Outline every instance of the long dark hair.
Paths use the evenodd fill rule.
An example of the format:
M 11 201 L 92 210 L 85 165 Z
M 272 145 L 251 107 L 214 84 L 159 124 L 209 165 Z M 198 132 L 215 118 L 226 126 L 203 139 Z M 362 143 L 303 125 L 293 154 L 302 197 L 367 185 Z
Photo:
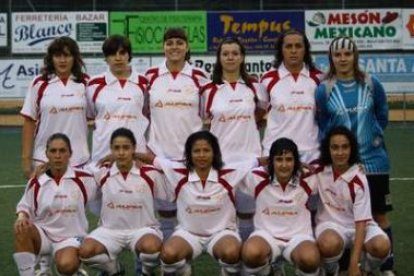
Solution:
M 240 76 L 247 86 L 253 89 L 252 86 L 252 79 L 249 75 L 246 70 L 245 62 L 246 50 L 242 43 L 236 38 L 234 37 L 232 38 L 227 38 L 222 41 L 219 45 L 216 54 L 216 60 L 213 71 L 212 75 L 212 79 L 213 83 L 218 84 L 222 84 L 223 82 L 223 69 L 222 65 L 220 61 L 220 58 L 222 50 L 222 46 L 226 44 L 237 44 L 239 47 L 243 60 L 241 64 L 240 63 L 240 68 L 239 70 Z
M 316 69 L 316 68 L 313 62 L 310 49 L 311 46 L 309 41 L 307 37 L 303 32 L 293 29 L 291 29 L 281 34 L 278 38 L 275 45 L 275 60 L 273 64 L 273 68 L 278 68 L 283 62 L 284 57 L 283 56 L 283 48 L 284 38 L 289 35 L 299 35 L 303 38 L 304 48 L 305 48 L 304 61 L 305 65 L 307 66 L 309 70 L 313 70 Z
M 185 56 L 185 61 L 189 61 L 191 57 L 191 53 L 190 52 L 188 38 L 186 33 L 184 29 L 182 28 L 175 27 L 171 27 L 171 28 L 166 29 L 163 37 L 163 43 L 164 43 L 169 39 L 174 38 L 178 38 L 184 40 L 188 46 L 188 50 Z
M 297 175 L 301 164 L 297 145 L 291 139 L 285 138 L 280 138 L 278 139 L 272 143 L 269 153 L 268 162 L 268 171 L 270 178 L 271 181 L 273 181 L 275 176 L 274 167 L 274 157 L 277 156 L 283 155 L 284 153 L 291 152 L 294 158 L 294 168 L 292 173 L 292 177 L 293 176 Z
M 334 65 L 332 56 L 333 56 L 335 49 L 334 45 L 335 45 L 341 40 L 345 41 L 352 44 L 352 50 L 354 58 L 353 69 L 354 77 L 356 81 L 360 83 L 364 83 L 366 74 L 360 69 L 359 64 L 359 52 L 355 43 L 352 39 L 352 38 L 344 36 L 339 36 L 332 40 L 330 45 L 329 48 L 329 69 L 325 77 L 325 79 L 331 79 L 335 78 L 336 74 L 336 70 Z
M 74 81 L 79 83 L 82 82 L 85 75 L 82 69 L 84 69 L 85 65 L 81 57 L 80 51 L 78 45 L 75 40 L 69 37 L 66 36 L 55 39 L 48 47 L 47 52 L 44 58 L 44 65 L 41 70 L 42 78 L 43 80 L 48 81 L 51 74 L 56 74 L 56 70 L 53 64 L 53 56 L 62 54 L 66 55 L 68 53 L 73 56 L 74 63 L 71 69 L 71 72 L 75 78 Z
M 338 135 L 342 135 L 346 137 L 350 144 L 351 150 L 350 156 L 348 162 L 349 165 L 351 166 L 359 162 L 358 144 L 356 139 L 353 133 L 347 128 L 343 126 L 339 126 L 331 128 L 322 141 L 320 149 L 321 149 L 320 163 L 323 165 L 332 165 L 332 160 L 330 152 L 330 141 L 333 136 Z
M 187 169 L 192 170 L 194 169 L 194 166 L 192 158 L 192 154 L 191 154 L 193 146 L 198 140 L 204 140 L 212 147 L 213 153 L 213 158 L 212 167 L 217 170 L 221 169 L 224 164 L 222 160 L 222 156 L 219 144 L 217 139 L 210 131 L 202 130 L 191 134 L 187 139 L 185 145 L 185 162 Z

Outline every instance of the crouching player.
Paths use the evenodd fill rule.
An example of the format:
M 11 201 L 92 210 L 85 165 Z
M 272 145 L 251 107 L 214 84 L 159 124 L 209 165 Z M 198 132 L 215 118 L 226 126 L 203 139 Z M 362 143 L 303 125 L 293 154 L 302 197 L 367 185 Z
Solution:
M 321 144 L 321 160 L 322 166 L 319 172 L 308 179 L 309 183 L 316 180 L 320 199 L 316 219 L 317 226 L 316 231 L 317 242 L 324 264 L 327 275 L 336 275 L 339 268 L 338 262 L 345 248 L 353 246 L 347 275 L 362 275 L 361 273 L 370 272 L 377 269 L 390 252 L 390 243 L 385 233 L 372 219 L 369 189 L 365 175 L 358 164 L 358 147 L 355 137 L 346 127 L 334 127 L 327 135 Z M 358 265 L 362 257 L 361 266 Z
M 60 275 L 72 275 L 78 271 L 80 264 L 78 249 L 82 239 L 87 233 L 88 224 L 85 212 L 85 204 L 96 196 L 96 185 L 94 179 L 90 174 L 72 169 L 69 165 L 69 161 L 72 154 L 72 149 L 68 136 L 58 133 L 50 136 L 47 141 L 46 148 L 46 155 L 50 169 L 29 180 L 25 193 L 17 206 L 17 219 L 14 225 L 15 248 L 16 252 L 13 256 L 21 276 L 33 276 L 36 263 L 40 256 L 52 253 L 57 270 Z
M 134 164 L 134 156 L 136 145 L 136 140 L 132 132 L 125 128 L 119 128 L 112 133 L 110 140 L 111 153 L 115 160 L 114 164 L 108 168 L 103 168 L 97 173 L 96 177 L 102 196 L 102 207 L 100 217 L 100 226 L 86 237 L 80 248 L 80 256 L 83 262 L 90 266 L 100 269 L 111 275 L 124 275 L 117 258 L 118 254 L 125 248 L 131 249 L 141 259 L 143 266 L 143 275 L 151 275 L 159 263 L 159 255 L 162 244 L 162 234 L 159 229 L 159 223 L 155 217 L 154 208 L 154 196 L 163 199 L 167 199 L 162 176 L 155 168 L 147 166 L 137 168 Z
M 250 236 L 243 246 L 242 253 L 242 259 L 247 275 L 284 275 L 283 268 L 278 266 L 277 271 L 272 271 L 271 264 L 278 258 L 282 257 L 296 266 L 296 275 L 319 275 L 320 256 L 313 236 L 310 211 L 307 207 L 308 200 L 314 189 L 306 184 L 301 178 L 299 155 L 297 146 L 292 140 L 285 138 L 279 138 L 271 145 L 268 162 L 268 168 L 257 168 L 251 171 L 245 178 L 245 186 L 239 187 L 245 192 L 254 196 L 256 200 L 256 211 L 254 217 L 255 230 Z

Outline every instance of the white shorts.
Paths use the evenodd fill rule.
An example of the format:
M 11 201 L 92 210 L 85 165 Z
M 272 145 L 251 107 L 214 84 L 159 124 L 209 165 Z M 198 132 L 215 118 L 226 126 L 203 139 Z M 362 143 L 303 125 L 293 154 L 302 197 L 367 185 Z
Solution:
M 148 227 L 141 228 L 136 230 L 115 230 L 102 227 L 98 227 L 87 236 L 87 238 L 91 238 L 99 242 L 104 245 L 111 259 L 115 259 L 118 255 L 124 248 L 128 248 L 130 251 L 135 253 L 135 248 L 136 244 L 144 235 L 151 234 L 159 237 L 161 241 L 163 240 L 161 231 L 159 229 Z
M 236 231 L 226 229 L 219 232 L 210 236 L 200 236 L 193 234 L 188 231 L 181 229 L 177 229 L 171 236 L 177 236 L 183 238 L 187 242 L 188 242 L 191 247 L 193 251 L 192 259 L 194 259 L 200 255 L 204 252 L 206 252 L 210 255 L 214 257 L 213 253 L 213 249 L 215 245 L 222 237 L 227 236 L 231 236 L 236 238 L 241 243 L 241 239 L 239 235 Z
M 236 189 L 236 194 L 235 198 L 236 202 L 236 211 L 242 214 L 254 214 L 256 205 L 254 197 L 244 193 L 238 189 Z
M 264 230 L 255 230 L 249 237 L 257 236 L 263 238 L 267 242 L 271 249 L 272 254 L 271 263 L 273 263 L 279 256 L 283 255 L 284 259 L 292 264 L 291 255 L 294 249 L 302 242 L 307 241 L 315 242 L 315 240 L 312 236 L 306 235 L 297 235 L 288 241 L 277 239 L 270 235 L 271 234 Z
M 324 231 L 329 229 L 334 231 L 341 237 L 344 242 L 346 248 L 350 248 L 354 242 L 355 236 L 355 228 L 346 228 L 333 222 L 323 222 L 316 226 L 315 235 L 318 238 Z M 368 221 L 366 227 L 366 234 L 364 239 L 364 243 L 368 242 L 371 239 L 377 236 L 382 236 L 388 240 L 388 238 L 384 231 L 373 221 Z
M 58 250 L 68 247 L 72 247 L 79 248 L 83 240 L 83 236 L 69 238 L 58 241 L 54 241 L 49 238 L 46 234 L 43 229 L 35 224 L 34 224 L 38 231 L 40 236 L 41 241 L 41 245 L 40 250 L 38 255 L 47 255 L 52 254 L 53 257 Z

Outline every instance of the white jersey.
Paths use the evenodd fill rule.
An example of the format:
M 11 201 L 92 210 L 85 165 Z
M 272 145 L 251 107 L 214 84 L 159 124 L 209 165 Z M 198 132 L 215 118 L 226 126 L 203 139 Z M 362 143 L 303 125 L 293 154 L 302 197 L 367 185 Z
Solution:
M 206 117 L 210 119 L 210 130 L 218 139 L 223 158 L 223 160 L 226 164 L 242 160 L 260 157 L 262 152 L 261 148 L 259 131 L 255 119 L 255 113 L 257 106 L 265 110 L 264 103 L 265 92 L 260 84 L 252 82 L 253 88 L 247 86 L 241 78 L 234 86 L 225 80 L 221 85 L 212 83 L 207 84 L 203 90 L 203 94 L 205 106 Z
M 87 235 L 88 223 L 85 213 L 85 209 L 86 203 L 96 197 L 97 186 L 93 176 L 83 171 L 74 170 L 69 167 L 58 183 L 46 173 L 42 174 L 37 178 L 30 179 L 28 183 L 24 194 L 16 208 L 16 212 L 24 212 L 28 214 L 31 221 L 41 228 L 48 237 L 53 241 L 58 242 L 68 238 Z
M 145 77 L 133 71 L 125 83 L 123 87 L 118 79 L 109 70 L 107 72 L 101 75 L 93 77 L 88 83 L 87 92 L 88 105 L 90 106 L 89 110 L 88 117 L 95 120 L 95 128 L 93 132 L 92 161 L 97 161 L 109 154 L 110 154 L 110 137 L 113 131 L 121 127 L 125 127 L 132 131 L 137 142 L 136 152 L 146 152 L 146 146 L 145 133 L 149 124 L 148 120 L 143 114 L 144 101 L 147 85 L 147 81 Z
M 89 159 L 89 153 L 87 141 L 87 118 L 86 83 L 86 74 L 85 79 L 80 83 L 75 82 L 72 75 L 65 84 L 56 76 L 52 76 L 49 81 L 43 80 L 41 76 L 36 77 L 30 86 L 20 114 L 37 122 L 34 140 L 33 159 L 35 161 L 47 162 L 46 151 L 46 146 L 47 140 L 51 135 L 59 132 L 65 134 L 71 141 L 73 152 L 70 162 L 72 166 L 79 166 L 85 164 Z
M 256 208 L 254 218 L 255 229 L 267 231 L 271 236 L 277 239 L 288 241 L 298 235 L 304 235 L 313 236 L 311 221 L 311 213 L 308 207 L 308 203 L 310 195 L 316 192 L 316 186 L 309 185 L 301 179 L 297 177 L 293 178 L 286 184 L 285 189 L 275 178 L 271 183 L 268 172 L 263 168 L 258 168 L 249 172 L 244 180 L 245 184 L 240 186 L 242 191 L 254 197 L 256 202 Z
M 361 170 L 358 165 L 354 165 L 335 180 L 333 171 L 331 166 L 322 167 L 318 173 L 305 180 L 309 183 L 317 182 L 320 200 L 318 204 L 316 219 L 317 224 L 324 222 L 332 222 L 347 228 L 355 228 L 355 222 L 362 221 L 367 221 L 372 219 L 369 188 L 365 174 Z
M 253 160 L 245 163 L 245 168 L 236 169 L 223 169 L 219 170 L 211 169 L 207 179 L 204 184 L 196 173 L 187 169 L 180 163 L 172 162 L 166 159 L 157 157 L 154 161 L 155 167 L 163 170 L 174 194 L 177 205 L 177 212 L 178 228 L 199 236 L 210 236 L 225 229 L 236 230 L 235 190 L 238 184 L 250 168 L 256 165 L 257 161 Z
M 96 175 L 97 183 L 100 185 L 102 197 L 102 205 L 100 217 L 100 226 L 106 228 L 114 230 L 126 230 L 139 229 L 145 227 L 159 228 L 159 223 L 155 217 L 154 204 L 154 198 L 168 199 L 163 178 L 160 172 L 153 167 L 145 166 L 139 169 L 133 166 L 125 179 L 117 167 L 115 163 L 109 168 L 102 168 Z
M 263 146 L 264 154 L 267 155 L 273 142 L 277 139 L 283 137 L 291 139 L 298 145 L 300 155 L 311 156 L 315 159 L 319 157 L 318 126 L 315 117 L 316 109 L 314 93 L 319 81 L 318 77 L 321 72 L 316 70 L 309 71 L 305 65 L 295 80 L 294 76 L 290 73 L 282 63 L 278 69 L 274 69 L 267 72 L 262 77 L 261 82 L 268 93 L 268 100 L 271 105 L 267 120 L 267 125 L 263 140 Z M 303 160 L 301 157 L 301 161 L 308 163 L 315 160 Z M 310 155 L 309 152 L 316 152 Z
M 208 82 L 208 80 L 204 72 L 191 66 L 190 64 L 186 63 L 183 69 L 174 77 L 167 68 L 165 62 L 161 65 L 150 69 L 146 72 L 146 76 L 149 81 L 149 106 L 151 121 L 149 132 L 148 146 L 155 155 L 175 160 L 183 160 L 183 155 L 185 142 L 189 135 L 202 129 L 201 107 L 200 96 L 200 87 Z

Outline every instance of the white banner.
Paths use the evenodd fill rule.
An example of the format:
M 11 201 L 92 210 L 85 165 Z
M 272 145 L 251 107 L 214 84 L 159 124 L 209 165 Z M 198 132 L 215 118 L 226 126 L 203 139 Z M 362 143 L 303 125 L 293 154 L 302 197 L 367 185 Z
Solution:
M 8 30 L 7 25 L 7 14 L 5 13 L 0 13 L 0 47 L 8 46 L 7 45 Z
M 0 60 L 0 98 L 24 98 L 27 92 L 28 87 L 35 76 L 40 74 L 41 67 L 43 64 L 43 60 L 39 59 L 20 59 L 16 60 Z M 91 76 L 103 73 L 108 69 L 103 58 L 89 58 L 84 60 L 86 65 L 87 73 Z M 131 64 L 135 70 L 141 73 L 145 72 L 146 69 L 150 67 L 150 57 L 141 57 L 139 58 L 132 58 Z
M 402 37 L 403 41 L 402 49 L 414 49 L 414 9 L 403 9 L 402 17 L 403 25 L 403 33 Z
M 12 39 L 12 53 L 45 53 L 50 42 L 57 37 L 65 36 L 69 36 L 77 41 L 82 53 L 101 53 L 102 42 L 106 39 L 108 32 L 108 12 L 25 12 L 21 13 L 12 13 L 12 27 L 11 31 Z
M 274 58 L 274 56 L 270 55 L 247 55 L 245 61 L 247 72 L 252 75 L 259 79 L 263 73 L 271 69 Z M 194 66 L 202 69 L 208 73 L 212 75 L 216 57 L 212 55 L 206 56 L 202 56 L 196 55 L 198 56 L 192 56 L 190 61 Z M 151 61 L 153 67 L 154 66 L 160 64 L 164 61 L 164 57 L 159 56 L 157 57 L 153 57 Z
M 401 9 L 377 9 L 361 10 L 317 10 L 305 11 L 305 26 L 306 34 L 312 46 L 312 51 L 324 51 L 328 50 L 329 45 L 333 38 L 340 36 L 346 36 L 353 37 L 357 45 L 360 50 L 377 50 L 400 49 L 402 41 L 402 20 Z

